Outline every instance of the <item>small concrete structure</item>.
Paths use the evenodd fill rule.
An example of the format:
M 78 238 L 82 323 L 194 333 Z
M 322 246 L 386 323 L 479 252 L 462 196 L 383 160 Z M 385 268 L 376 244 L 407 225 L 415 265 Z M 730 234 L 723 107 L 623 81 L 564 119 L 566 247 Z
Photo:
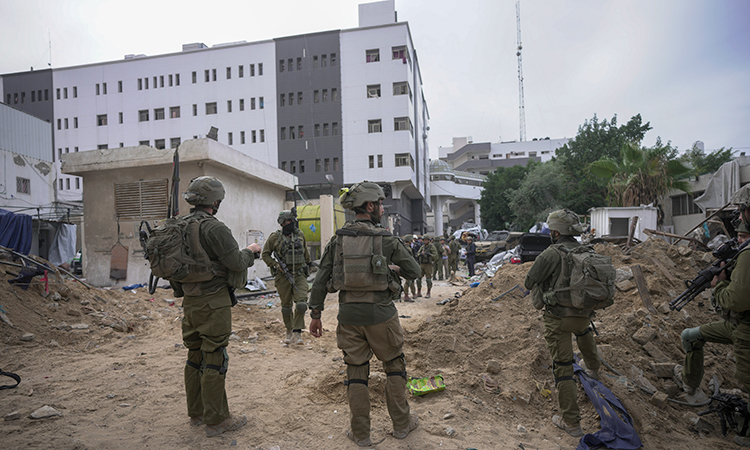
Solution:
M 84 177 L 83 190 L 84 213 L 83 242 L 84 275 L 90 284 L 98 286 L 116 285 L 121 286 L 148 281 L 150 271 L 138 238 L 141 220 L 147 220 L 153 228 L 156 221 L 166 218 L 169 180 L 171 180 L 174 150 L 158 150 L 152 147 L 139 146 L 133 147 L 87 151 L 63 155 L 62 173 Z M 229 227 L 241 249 L 255 241 L 262 245 L 267 235 L 279 228 L 276 221 L 279 211 L 285 209 L 286 190 L 292 190 L 297 183 L 297 177 L 246 155 L 210 139 L 196 139 L 183 142 L 179 147 L 180 169 L 179 192 L 184 192 L 192 178 L 205 175 L 217 177 L 226 188 L 226 196 L 216 217 Z M 127 277 L 121 280 L 110 279 L 111 251 L 118 243 L 128 248 Z M 250 269 L 249 278 L 269 275 L 269 269 L 259 259 Z M 179 196 L 179 213 L 187 214 L 190 206 Z M 134 215 L 133 208 L 142 212 Z
M 642 242 L 649 238 L 642 230 L 647 229 L 657 230 L 657 222 L 658 208 L 651 206 L 640 206 L 638 207 L 607 207 L 593 208 L 589 209 L 591 217 L 591 227 L 596 230 L 594 233 L 596 237 L 609 236 L 628 236 L 631 224 L 634 217 L 638 217 L 638 221 L 634 233 L 634 237 Z

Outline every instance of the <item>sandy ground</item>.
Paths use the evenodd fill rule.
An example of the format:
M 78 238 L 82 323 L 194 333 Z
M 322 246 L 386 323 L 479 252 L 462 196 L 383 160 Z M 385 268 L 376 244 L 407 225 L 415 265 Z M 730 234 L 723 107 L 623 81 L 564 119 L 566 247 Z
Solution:
M 319 340 L 303 332 L 305 346 L 285 347 L 278 298 L 267 298 L 234 307 L 227 390 L 231 412 L 248 415 L 248 426 L 215 438 L 206 438 L 202 427 L 190 427 L 186 413 L 182 374 L 186 353 L 180 339 L 180 300 L 170 297 L 172 291 L 160 289 L 151 297 L 146 291 L 94 290 L 51 276 L 50 294 L 44 294 L 43 283 L 35 281 L 27 291 L 0 281 L 0 305 L 11 325 L 0 320 L 0 368 L 20 375 L 23 381 L 17 388 L 0 391 L 0 417 L 18 410 L 20 419 L 0 421 L 3 448 L 107 449 L 128 448 L 164 448 L 329 449 L 357 448 L 344 434 L 349 422 L 344 383 L 345 366 L 335 343 L 336 299 L 329 297 L 323 316 L 324 334 Z M 541 394 L 552 385 L 551 362 L 542 337 L 541 314 L 531 307 L 528 297 L 509 295 L 498 301 L 490 301 L 522 281 L 530 264 L 500 267 L 496 275 L 474 288 L 436 281 L 432 298 L 397 304 L 406 336 L 405 352 L 410 376 L 444 375 L 447 390 L 410 399 L 411 409 L 420 416 L 420 427 L 402 442 L 388 435 L 391 428 L 383 396 L 385 375 L 375 359 L 371 367 L 372 435 L 378 449 L 574 449 L 579 441 L 558 430 L 549 420 L 557 410 L 554 387 L 551 398 Z M 684 358 L 678 334 L 684 328 L 715 320 L 715 316 L 696 300 L 681 313 L 655 314 L 645 311 L 636 289 L 618 293 L 615 304 L 597 318 L 602 354 L 614 368 L 631 379 L 639 371 L 657 390 L 680 396 L 671 380 L 656 378 L 649 366 L 659 358 L 678 363 Z M 645 449 L 737 449 L 731 438 L 721 438 L 718 418 L 710 414 L 699 424 L 694 423 L 698 409 L 670 403 L 662 408 L 649 403 L 650 396 L 607 369 L 602 381 L 622 400 L 634 420 Z M 616 246 L 598 250 L 612 255 L 617 267 L 642 265 L 653 303 L 658 306 L 680 291 L 652 260 L 664 258 L 674 279 L 689 278 L 702 264 L 702 254 L 683 255 L 656 243 L 626 257 Z M 713 373 L 720 375 L 724 389 L 737 388 L 730 346 L 708 345 L 704 389 Z M 598 415 L 579 388 L 583 431 L 593 433 L 599 428 Z M 650 353 L 630 337 L 644 325 L 656 329 Z M 30 419 L 29 414 L 47 404 L 62 415 L 43 419 Z M 436 305 L 440 300 L 459 297 L 446 305 Z M 484 382 L 488 375 L 498 386 Z M 32 340 L 21 338 L 32 332 Z

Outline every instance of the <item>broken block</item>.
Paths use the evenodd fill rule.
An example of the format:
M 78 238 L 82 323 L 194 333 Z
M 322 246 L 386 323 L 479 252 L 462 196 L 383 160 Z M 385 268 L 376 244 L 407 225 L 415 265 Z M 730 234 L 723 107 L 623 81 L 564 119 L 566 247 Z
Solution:
M 669 362 L 669 358 L 652 342 L 647 342 L 643 347 L 649 355 L 657 361 L 661 363 L 665 363 Z
M 634 288 L 636 286 L 629 280 L 625 280 L 615 284 L 615 285 L 618 290 L 622 292 L 626 292 Z
M 651 367 L 655 375 L 659 378 L 672 378 L 674 374 L 674 369 L 677 364 L 671 363 L 651 363 Z
M 644 345 L 654 339 L 657 333 L 655 329 L 648 324 L 644 324 L 641 328 L 632 335 L 633 340 L 641 345 Z
M 657 391 L 653 395 L 650 400 L 650 403 L 658 407 L 663 409 L 667 406 L 668 396 L 666 393 L 661 392 Z

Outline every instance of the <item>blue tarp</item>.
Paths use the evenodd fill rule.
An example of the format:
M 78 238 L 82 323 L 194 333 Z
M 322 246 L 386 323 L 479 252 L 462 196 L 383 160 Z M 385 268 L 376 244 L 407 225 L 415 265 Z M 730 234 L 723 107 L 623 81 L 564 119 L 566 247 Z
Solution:
M 0 209 L 0 246 L 12 249 L 21 254 L 28 255 L 31 249 L 32 239 L 33 234 L 32 227 L 32 216 L 23 214 L 16 214 L 8 210 Z
M 590 450 L 602 448 L 629 450 L 637 449 L 643 446 L 633 426 L 633 421 L 618 398 L 605 386 L 600 382 L 589 377 L 578 364 L 574 364 L 574 371 L 577 375 L 588 397 L 592 402 L 601 419 L 600 424 L 601 429 L 593 434 L 586 434 L 580 440 L 577 450 Z

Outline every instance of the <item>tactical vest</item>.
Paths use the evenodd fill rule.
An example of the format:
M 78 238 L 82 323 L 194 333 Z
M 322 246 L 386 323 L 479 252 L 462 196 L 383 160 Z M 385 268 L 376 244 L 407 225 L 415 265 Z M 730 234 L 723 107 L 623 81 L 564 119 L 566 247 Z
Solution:
M 390 288 L 389 270 L 387 258 L 383 254 L 383 236 L 393 236 L 388 231 L 377 228 L 366 222 L 348 222 L 342 228 L 337 230 L 332 247 L 334 257 L 329 292 L 341 291 L 340 303 L 375 303 L 383 298 L 379 296 L 374 293 L 385 291 Z
M 302 233 L 300 230 L 296 230 L 289 236 L 284 235 L 281 231 L 277 231 L 279 239 L 280 256 L 283 258 L 284 262 L 290 269 L 295 270 L 306 265 L 305 256 L 305 245 L 302 237 Z
M 712 292 L 710 299 L 712 305 L 717 315 L 724 320 L 737 325 L 741 322 L 747 323 L 750 322 L 750 311 L 743 311 L 739 312 L 722 308 L 716 301 Z M 725 269 L 729 273 L 735 269 L 737 258 Z M 748 251 L 749 247 L 742 251 Z
M 432 244 L 423 244 L 420 248 L 418 252 L 417 259 L 420 264 L 432 264 L 434 259 L 432 252 L 433 247 Z

